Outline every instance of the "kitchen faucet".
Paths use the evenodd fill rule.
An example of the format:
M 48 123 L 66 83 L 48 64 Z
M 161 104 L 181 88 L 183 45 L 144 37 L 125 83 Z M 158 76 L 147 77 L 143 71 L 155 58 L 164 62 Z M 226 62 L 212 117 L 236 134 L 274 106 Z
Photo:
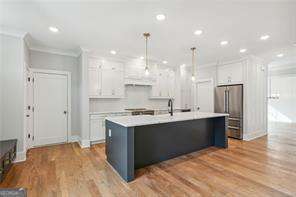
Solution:
M 173 99 L 169 99 L 168 104 L 169 109 L 168 110 L 171 116 L 173 116 Z

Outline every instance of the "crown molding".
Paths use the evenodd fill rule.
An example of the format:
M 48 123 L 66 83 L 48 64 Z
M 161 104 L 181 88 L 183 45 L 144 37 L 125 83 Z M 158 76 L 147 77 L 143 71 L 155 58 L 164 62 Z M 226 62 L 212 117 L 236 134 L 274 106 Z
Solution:
M 51 48 L 38 46 L 29 46 L 29 50 L 34 51 L 48 53 L 57 55 L 68 56 L 77 58 L 80 54 L 81 53 L 76 53 L 72 51 L 70 51 L 58 49 Z
M 14 37 L 24 39 L 28 33 L 29 32 L 25 32 L 17 30 L 14 29 L 1 26 L 0 27 L 0 34 L 3 35 Z

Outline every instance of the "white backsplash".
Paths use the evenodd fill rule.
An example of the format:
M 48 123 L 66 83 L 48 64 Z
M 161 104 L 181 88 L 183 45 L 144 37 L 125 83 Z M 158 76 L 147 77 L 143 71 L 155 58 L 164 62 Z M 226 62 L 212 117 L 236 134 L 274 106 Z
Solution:
M 137 108 L 158 109 L 167 109 L 167 107 L 168 99 L 149 99 L 151 86 L 125 86 L 125 98 L 123 99 L 90 99 L 90 112 L 116 111 L 121 111 L 127 108 Z M 175 103 L 175 107 L 179 107 L 179 103 Z

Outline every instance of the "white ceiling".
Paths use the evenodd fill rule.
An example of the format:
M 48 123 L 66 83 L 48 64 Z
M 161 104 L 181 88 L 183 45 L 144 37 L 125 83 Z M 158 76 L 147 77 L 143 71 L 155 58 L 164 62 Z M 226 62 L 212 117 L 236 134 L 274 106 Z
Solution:
M 78 51 L 80 46 L 94 50 L 105 56 L 110 56 L 109 51 L 113 49 L 118 52 L 117 56 L 127 57 L 132 56 L 136 57 L 144 55 L 144 43 L 143 32 L 151 32 L 151 37 L 149 44 L 149 54 L 160 60 L 167 60 L 171 66 L 176 66 L 186 62 L 190 64 L 191 58 L 190 47 L 197 46 L 198 64 L 204 64 L 212 62 L 241 58 L 239 51 L 241 47 L 249 49 L 247 54 L 258 54 L 292 45 L 296 40 L 296 1 L 258 1 L 254 0 L 248 1 L 237 0 L 233 1 L 203 1 L 193 0 L 175 1 L 171 0 L 153 1 L 125 1 L 121 0 L 103 1 L 90 1 L 86 2 L 65 0 L 61 3 L 40 0 L 20 3 L 16 1 L 2 1 L 0 15 L 0 25 L 28 32 L 32 38 L 32 47 L 49 47 L 69 51 Z M 59 34 L 54 34 L 48 30 L 48 26 L 57 26 L 60 30 Z M 160 13 L 166 14 L 166 20 L 161 22 L 156 20 L 155 16 Z M 262 34 L 270 34 L 270 39 L 264 42 L 259 39 Z M 203 30 L 203 34 L 199 37 L 192 33 L 197 29 Z M 229 45 L 225 47 L 220 46 L 221 40 L 229 40 Z

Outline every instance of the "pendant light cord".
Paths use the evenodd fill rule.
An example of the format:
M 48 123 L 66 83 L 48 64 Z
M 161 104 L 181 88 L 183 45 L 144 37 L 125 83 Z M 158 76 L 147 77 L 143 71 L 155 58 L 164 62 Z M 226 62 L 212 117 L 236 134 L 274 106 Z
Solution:
M 191 48 L 192 52 L 192 77 L 196 76 L 195 75 L 195 67 L 194 60 L 195 52 L 196 48 L 194 47 Z
M 146 69 L 148 69 L 148 56 L 147 58 L 148 54 L 147 56 L 148 52 L 148 38 L 146 35 L 146 49 L 145 47 L 146 54 L 145 52 L 146 58 Z
M 145 61 L 146 65 L 145 66 L 145 70 L 148 70 L 148 38 L 150 35 L 150 33 L 145 33 L 143 34 L 145 38 L 145 57 L 146 55 L 145 59 L 146 57 Z

